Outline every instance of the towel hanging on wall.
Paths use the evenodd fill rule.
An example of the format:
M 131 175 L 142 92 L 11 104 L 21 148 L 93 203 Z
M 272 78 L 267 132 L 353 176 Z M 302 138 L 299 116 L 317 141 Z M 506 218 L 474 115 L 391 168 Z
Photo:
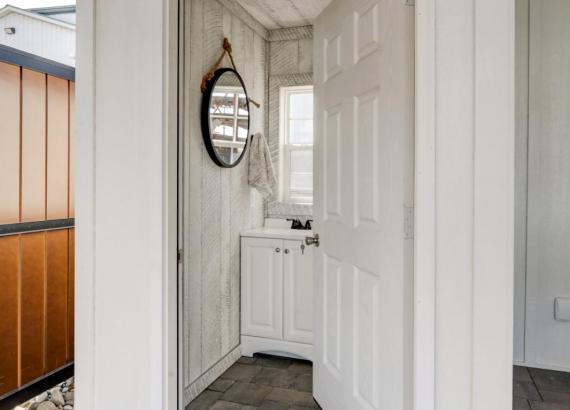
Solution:
M 259 191 L 265 199 L 271 198 L 277 183 L 274 170 L 268 145 L 264 136 L 260 133 L 257 133 L 252 136 L 249 151 L 249 166 L 248 179 L 249 185 L 253 187 Z

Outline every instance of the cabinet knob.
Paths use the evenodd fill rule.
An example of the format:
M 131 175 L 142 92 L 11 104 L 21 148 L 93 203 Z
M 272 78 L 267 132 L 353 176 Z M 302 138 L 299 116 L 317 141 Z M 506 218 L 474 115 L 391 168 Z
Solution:
M 284 252 L 285 254 L 289 254 L 290 250 L 289 252 L 289 249 L 285 249 Z
M 282 250 L 280 248 L 276 248 L 275 251 L 277 253 L 278 253 Z

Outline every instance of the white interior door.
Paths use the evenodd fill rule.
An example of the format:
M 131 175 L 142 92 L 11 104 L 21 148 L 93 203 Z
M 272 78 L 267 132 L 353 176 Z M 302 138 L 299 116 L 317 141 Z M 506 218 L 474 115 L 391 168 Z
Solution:
M 411 408 L 411 329 L 412 239 L 405 231 L 405 216 L 410 213 L 413 202 L 414 52 L 414 10 L 403 0 L 334 0 L 316 21 L 314 30 L 315 82 L 315 230 L 320 235 L 321 244 L 315 251 L 315 331 L 314 396 L 324 409 L 371 409 L 397 410 Z

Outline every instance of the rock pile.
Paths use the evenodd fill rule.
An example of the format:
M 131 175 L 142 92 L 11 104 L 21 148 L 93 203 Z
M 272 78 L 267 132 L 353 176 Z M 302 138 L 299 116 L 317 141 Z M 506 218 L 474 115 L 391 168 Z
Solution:
M 72 378 L 45 392 L 31 400 L 15 408 L 14 410 L 74 410 L 74 380 Z

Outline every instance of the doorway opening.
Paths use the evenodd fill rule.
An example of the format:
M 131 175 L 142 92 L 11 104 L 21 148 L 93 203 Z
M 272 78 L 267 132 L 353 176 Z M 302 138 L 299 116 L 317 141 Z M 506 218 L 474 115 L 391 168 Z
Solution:
M 414 94 L 414 8 L 404 2 L 325 0 L 312 2 L 192 0 L 185 4 L 184 84 L 183 185 L 181 213 L 183 249 L 181 324 L 181 390 L 186 408 L 224 408 L 240 406 L 318 406 L 329 409 L 409 408 L 412 398 L 412 327 Z

